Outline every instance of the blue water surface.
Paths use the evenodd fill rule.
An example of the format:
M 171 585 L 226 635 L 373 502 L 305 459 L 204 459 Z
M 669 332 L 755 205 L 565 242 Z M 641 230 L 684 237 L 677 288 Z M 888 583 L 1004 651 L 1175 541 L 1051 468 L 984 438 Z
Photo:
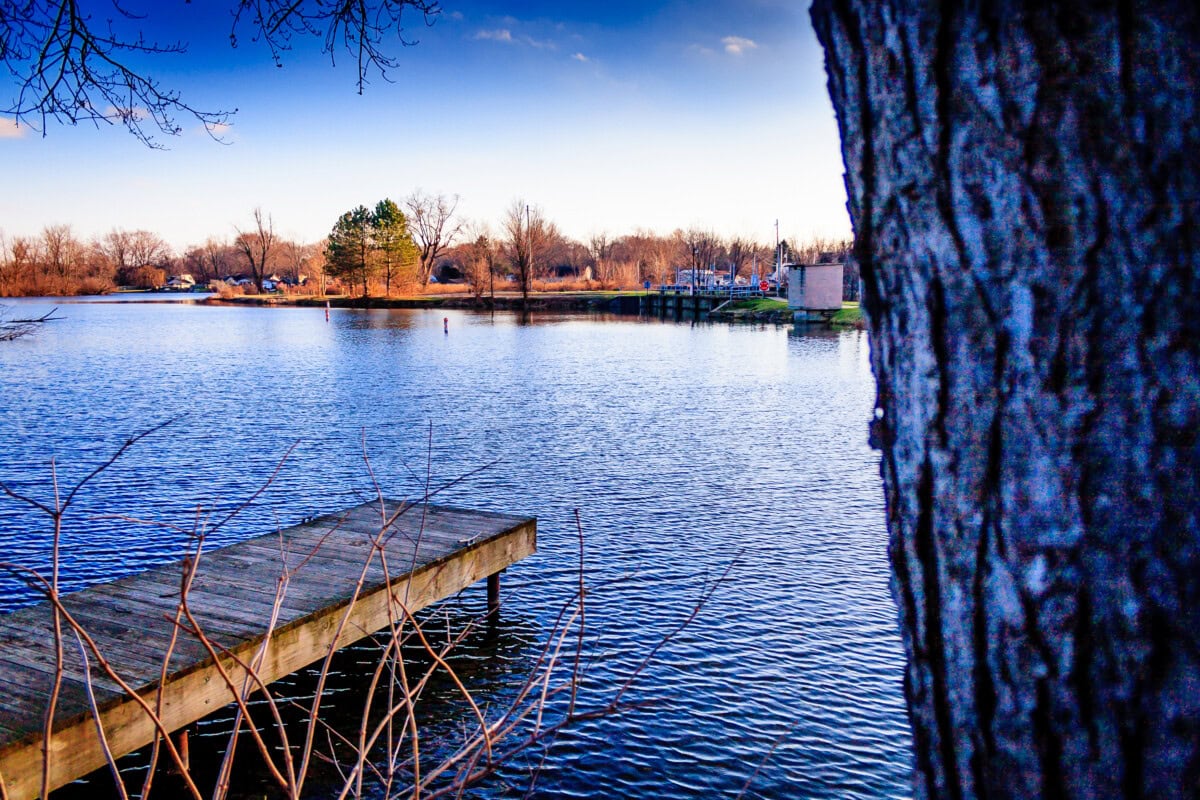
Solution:
M 729 571 L 694 621 L 667 642 L 635 680 L 628 696 L 639 709 L 582 724 L 479 790 L 480 796 L 520 796 L 536 770 L 533 797 L 733 798 L 793 798 L 907 798 L 909 733 L 901 690 L 902 656 L 888 584 L 885 525 L 877 459 L 865 442 L 873 395 L 866 335 L 859 331 L 798 333 L 785 327 L 739 326 L 592 316 L 542 315 L 523 325 L 515 315 L 435 311 L 334 309 L 327 323 L 323 309 L 218 307 L 181 303 L 99 303 L 26 300 L 9 309 L 27 317 L 59 304 L 61 317 L 28 338 L 0 346 L 0 482 L 49 505 L 55 478 L 62 493 L 110 457 L 129 437 L 170 419 L 171 424 L 139 441 L 79 493 L 66 517 L 62 541 L 64 587 L 79 588 L 180 558 L 196 525 L 208 525 L 270 483 L 257 501 L 212 536 L 211 546 L 234 542 L 375 496 L 416 497 L 432 486 L 442 503 L 538 516 L 539 552 L 506 573 L 501 637 L 467 643 L 463 670 L 478 700 L 497 708 L 518 688 L 578 584 L 577 508 L 582 522 L 588 594 L 585 703 L 600 705 L 687 616 L 711 583 Z M 51 531 L 44 517 L 15 501 L 0 497 L 0 561 L 46 570 Z M 0 612 L 37 600 L 36 593 L 10 571 L 0 575 Z M 469 711 L 449 699 L 431 719 L 432 739 L 469 724 Z M 482 606 L 482 587 L 447 602 L 446 618 L 470 616 Z

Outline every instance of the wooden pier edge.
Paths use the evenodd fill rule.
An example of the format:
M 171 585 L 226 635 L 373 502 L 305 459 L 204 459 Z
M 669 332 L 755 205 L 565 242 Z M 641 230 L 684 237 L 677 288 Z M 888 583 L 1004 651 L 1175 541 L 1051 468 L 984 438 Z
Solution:
M 392 595 L 413 612 L 451 596 L 481 580 L 488 579 L 489 616 L 493 619 L 499 602 L 499 573 L 536 551 L 536 518 L 506 517 L 514 523 L 489 536 L 475 538 L 390 580 Z M 269 683 L 325 658 L 331 647 L 339 649 L 387 627 L 393 619 L 386 581 L 379 581 L 359 594 L 347 616 L 350 597 L 279 625 L 272 634 L 257 673 Z M 167 729 L 174 732 L 235 701 L 234 697 L 210 658 L 173 671 L 164 684 L 162 721 Z M 86 710 L 57 718 L 50 748 L 52 790 L 105 766 L 106 762 L 97 737 L 94 716 Z M 40 794 L 42 765 L 42 737 L 40 731 L 6 739 L 0 725 L 0 797 L 10 800 L 31 800 Z M 116 758 L 152 743 L 157 729 L 136 701 L 124 694 L 98 703 L 106 740 Z M 251 662 L 265 640 L 265 623 L 261 634 L 238 643 L 220 663 L 239 687 L 247 676 L 234 659 Z M 158 689 L 157 680 L 137 687 L 137 693 L 153 706 Z M 67 632 L 67 646 L 75 648 L 73 637 Z M 335 644 L 334 639 L 345 617 L 346 622 Z M 474 513 L 457 509 L 442 509 L 462 514 Z M 6 691 L 0 682 L 0 696 Z

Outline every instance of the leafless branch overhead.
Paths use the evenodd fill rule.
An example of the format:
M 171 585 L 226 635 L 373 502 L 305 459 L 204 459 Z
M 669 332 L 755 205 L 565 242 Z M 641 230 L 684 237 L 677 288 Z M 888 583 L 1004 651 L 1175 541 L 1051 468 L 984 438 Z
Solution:
M 192 105 L 176 90 L 163 85 L 143 65 L 146 56 L 184 55 L 187 51 L 186 41 L 163 42 L 147 39 L 140 27 L 143 16 L 126 7 L 121 0 L 95 4 L 81 0 L 0 0 L 0 60 L 12 83 L 12 93 L 0 110 L 14 122 L 45 132 L 48 120 L 73 125 L 83 122 L 121 124 L 139 140 L 151 147 L 160 147 L 155 134 L 178 135 L 182 129 L 179 118 L 194 118 L 214 137 L 237 110 L 205 110 Z M 296 37 L 318 38 L 331 59 L 343 49 L 357 61 L 357 87 L 361 94 L 373 70 L 385 79 L 398 64 L 390 47 L 416 44 L 403 32 L 402 15 L 406 7 L 422 15 L 423 22 L 430 25 L 441 9 L 435 0 L 231 0 L 230 45 L 237 47 L 240 32 L 250 27 L 249 39 L 266 45 L 278 66 Z M 94 4 L 104 10 L 98 14 L 90 9 Z

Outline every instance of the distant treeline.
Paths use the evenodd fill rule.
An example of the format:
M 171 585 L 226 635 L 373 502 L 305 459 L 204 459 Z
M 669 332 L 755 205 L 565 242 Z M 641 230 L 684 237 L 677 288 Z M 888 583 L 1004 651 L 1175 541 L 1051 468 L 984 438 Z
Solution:
M 775 245 L 738 237 L 722 237 L 709 230 L 693 228 L 664 235 L 644 230 L 618 236 L 599 232 L 584 242 L 563 235 L 554 224 L 518 201 L 496 235 L 487 225 L 456 220 L 445 197 L 415 194 L 406 199 L 401 218 L 412 240 L 400 269 L 358 271 L 352 280 L 345 265 L 344 215 L 326 240 L 303 243 L 276 237 L 270 217 L 255 211 L 255 226 L 228 239 L 211 238 L 178 254 L 156 232 L 116 229 L 96 239 L 77 238 L 69 225 L 53 225 L 32 236 L 9 236 L 0 230 L 0 297 L 105 293 L 120 288 L 152 289 L 164 286 L 171 276 L 188 275 L 199 285 L 242 280 L 243 290 L 258 291 L 270 277 L 284 279 L 288 285 L 303 284 L 303 292 L 386 293 L 419 290 L 430 283 L 465 283 L 477 294 L 487 291 L 489 284 L 567 282 L 599 288 L 636 288 L 649 281 L 655 284 L 675 282 L 677 270 L 694 267 L 747 278 L 772 272 L 777 257 Z M 784 262 L 811 262 L 823 254 L 846 255 L 850 241 L 812 239 L 803 243 L 781 242 Z M 846 277 L 846 297 L 855 300 L 858 288 L 857 270 L 851 264 Z M 432 219 L 421 216 L 428 209 L 436 211 Z M 517 213 L 524 208 L 524 226 Z M 439 223 L 433 234 L 430 222 Z
M 47 227 L 37 236 L 7 236 L 0 230 L 0 296 L 69 295 L 106 293 L 119 287 L 150 289 L 163 287 L 171 275 L 190 274 L 200 284 L 249 272 L 235 242 L 211 239 L 178 255 L 158 234 L 143 230 L 115 230 L 96 239 L 85 240 L 75 236 L 68 224 Z M 319 246 L 280 241 L 274 249 L 273 263 L 279 270 L 302 270 L 319 250 Z

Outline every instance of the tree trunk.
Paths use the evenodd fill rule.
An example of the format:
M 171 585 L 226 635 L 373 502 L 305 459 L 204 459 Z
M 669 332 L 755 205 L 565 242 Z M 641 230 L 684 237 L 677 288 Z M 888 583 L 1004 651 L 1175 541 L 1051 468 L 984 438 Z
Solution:
M 895 595 L 908 658 L 905 686 L 914 736 L 914 780 L 917 798 L 1200 797 L 1200 206 L 1200 15 L 1195 4 L 992 4 L 960 12 L 955 4 L 818 0 L 811 13 L 826 55 L 830 90 L 837 113 L 878 390 L 873 439 L 881 449 Z

